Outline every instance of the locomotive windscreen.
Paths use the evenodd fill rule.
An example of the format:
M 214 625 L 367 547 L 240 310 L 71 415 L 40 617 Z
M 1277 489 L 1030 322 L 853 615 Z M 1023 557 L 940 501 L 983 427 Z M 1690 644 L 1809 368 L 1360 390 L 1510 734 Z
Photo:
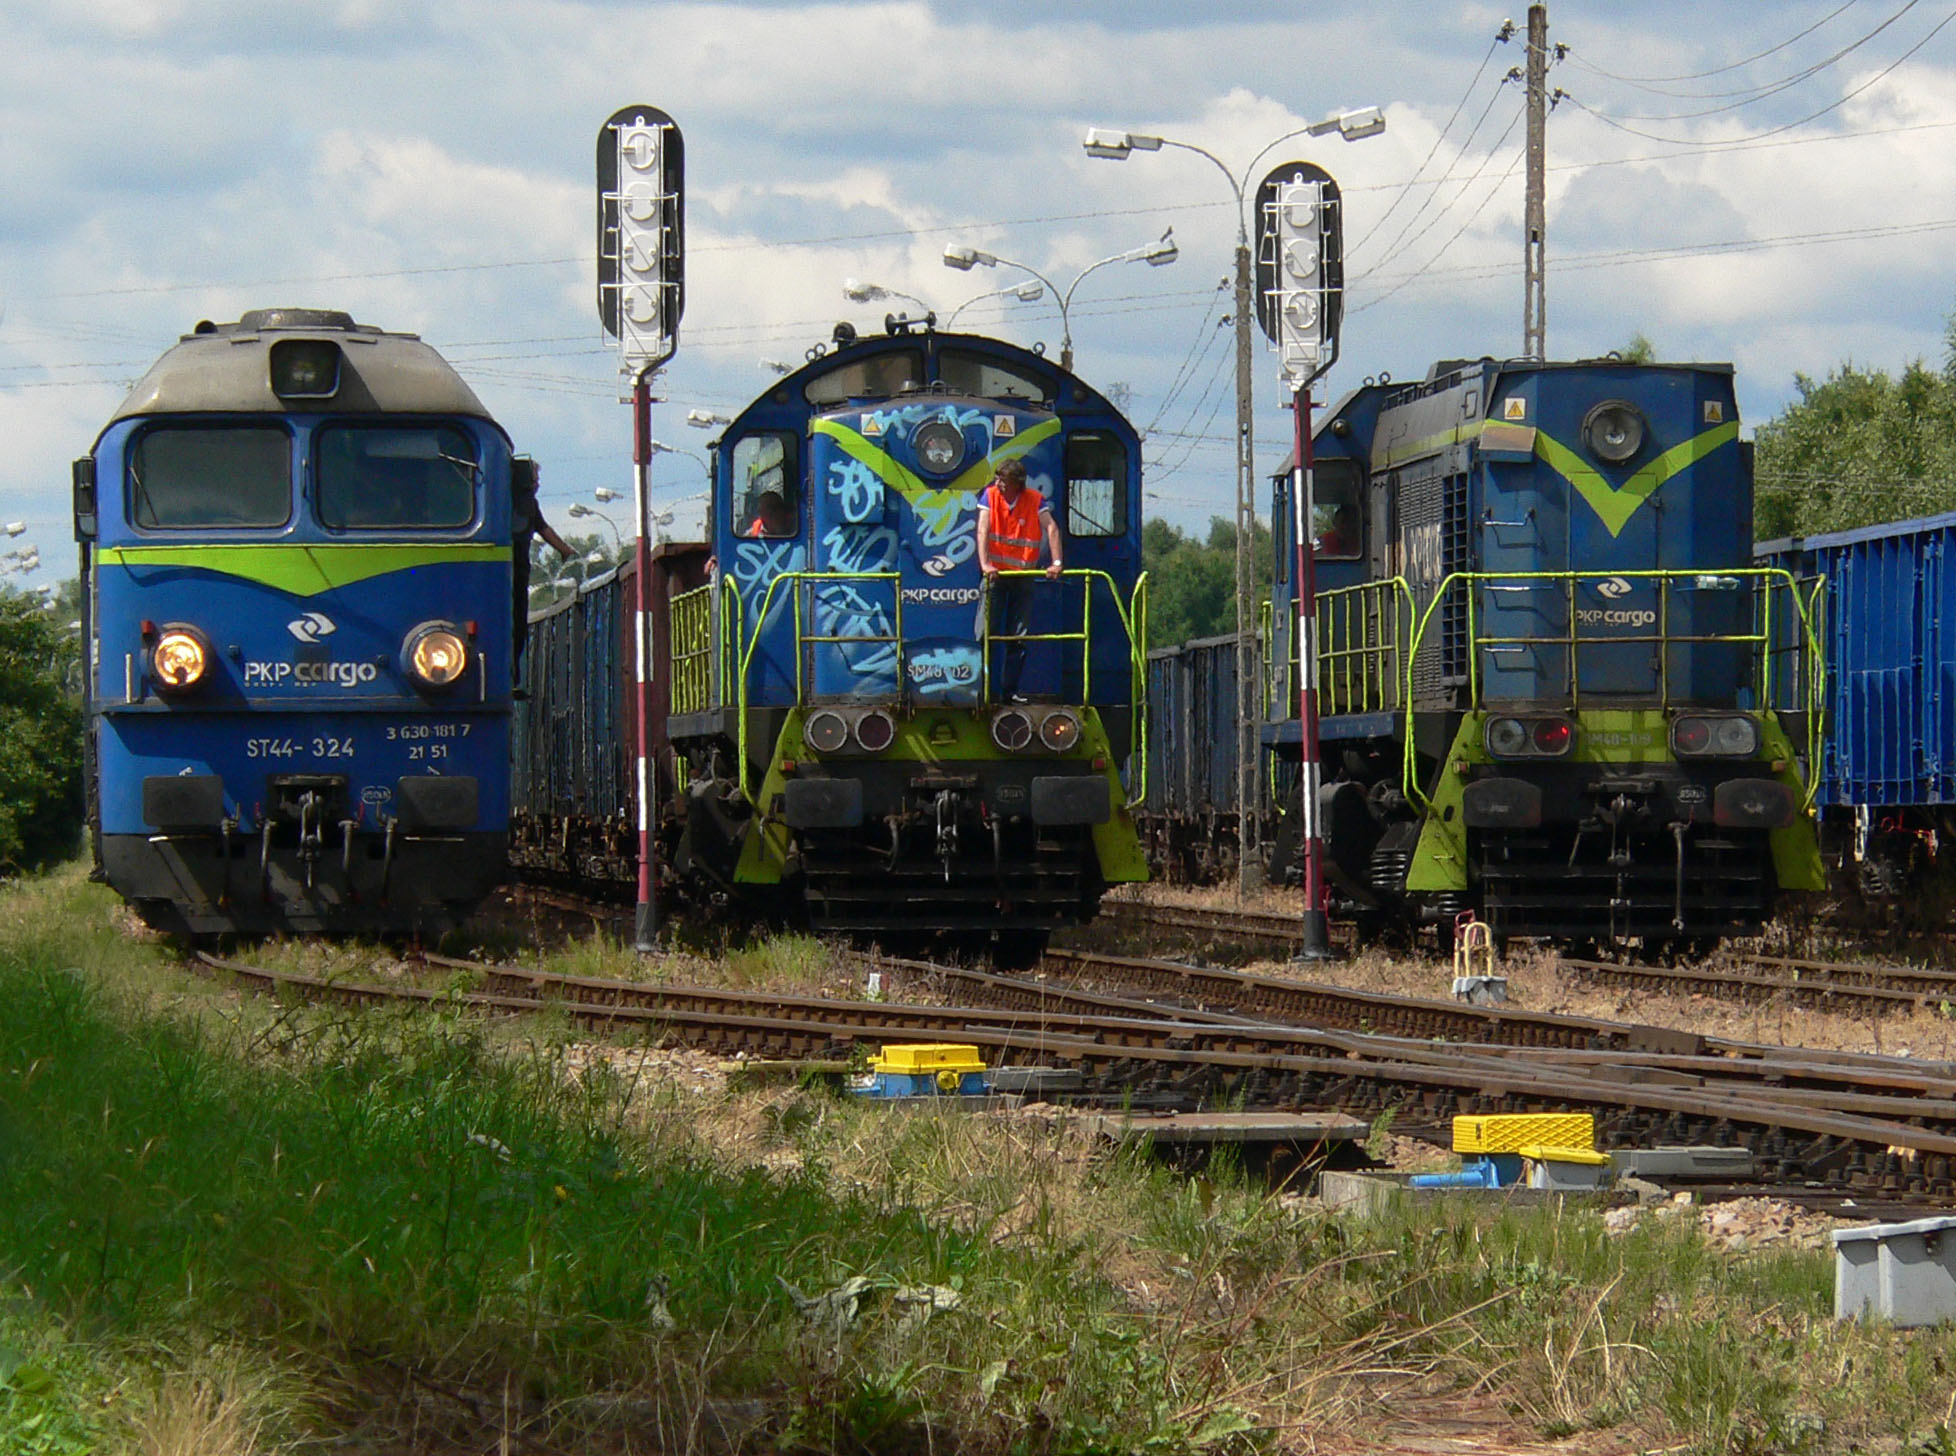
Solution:
M 291 511 L 291 437 L 284 428 L 260 426 L 159 425 L 145 430 L 132 451 L 128 473 L 131 521 L 143 529 L 247 528 L 283 526 Z
M 321 523 L 329 529 L 395 528 L 457 528 L 472 522 L 475 512 L 476 451 L 465 432 L 453 425 L 431 424 L 410 426 L 334 425 L 320 431 L 317 442 L 318 474 L 318 507 Z

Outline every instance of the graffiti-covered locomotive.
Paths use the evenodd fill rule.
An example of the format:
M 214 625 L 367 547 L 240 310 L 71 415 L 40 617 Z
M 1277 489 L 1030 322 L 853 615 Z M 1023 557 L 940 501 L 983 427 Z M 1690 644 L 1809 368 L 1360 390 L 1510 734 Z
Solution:
M 1091 917 L 1106 886 L 1147 877 L 1128 807 L 1145 729 L 1145 586 L 1140 559 L 1140 443 L 1132 426 L 1105 398 L 1040 354 L 998 341 L 894 322 L 886 335 L 858 339 L 848 334 L 738 413 L 715 443 L 709 543 L 655 556 L 653 756 L 660 762 L 660 839 L 672 888 L 886 940 L 947 933 L 973 938 L 1007 959 L 1023 956 L 1053 928 Z M 622 876 L 629 787 L 581 745 L 595 738 L 606 764 L 623 761 L 629 713 L 564 708 L 563 695 L 613 691 L 552 664 L 573 646 L 552 620 L 579 604 L 533 622 L 532 678 L 519 779 L 519 861 L 535 872 Z M 975 559 L 979 496 L 1004 461 L 1020 461 L 1056 522 L 1062 557 L 986 576 Z M 564 713 L 618 725 L 565 742 Z M 616 788 L 578 789 L 576 777 Z
M 1313 521 L 1322 783 L 1319 806 L 1333 911 L 1369 923 L 1444 922 L 1472 908 L 1501 935 L 1665 946 L 1752 931 L 1771 915 L 1777 891 L 1820 888 L 1810 780 L 1820 731 L 1809 601 L 1785 568 L 1753 564 L 1751 446 L 1740 441 L 1730 367 L 1479 360 L 1441 363 L 1420 383 L 1369 383 L 1338 401 L 1313 429 Z M 1272 870 L 1295 868 L 1301 731 L 1294 668 L 1296 535 L 1289 472 L 1276 480 L 1274 600 L 1266 640 L 1268 718 L 1261 729 L 1277 823 Z M 1186 677 L 1171 660 L 1153 667 L 1159 683 Z
M 343 312 L 277 308 L 246 313 L 236 324 L 200 323 L 144 375 L 75 470 L 75 506 L 92 666 L 87 685 L 91 820 L 98 872 L 152 924 L 180 933 L 401 932 L 443 927 L 464 915 L 504 876 L 512 635 L 512 498 L 534 493 L 534 475 L 466 383 L 419 338 L 360 325 Z

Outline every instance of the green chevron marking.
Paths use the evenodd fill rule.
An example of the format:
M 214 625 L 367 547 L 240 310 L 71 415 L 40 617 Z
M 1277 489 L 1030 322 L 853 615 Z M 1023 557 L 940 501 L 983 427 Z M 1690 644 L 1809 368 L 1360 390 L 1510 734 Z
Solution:
M 934 512 L 981 488 L 988 482 L 998 463 L 1024 454 L 1061 429 L 1059 419 L 1045 420 L 1004 443 L 971 466 L 943 488 L 934 488 L 882 448 L 851 428 L 836 421 L 824 419 L 814 422 L 813 431 L 832 437 L 846 454 L 872 470 L 886 485 L 895 490 L 920 513 Z
M 104 566 L 200 570 L 250 581 L 303 598 L 414 567 L 464 562 L 509 562 L 512 549 L 507 545 L 475 544 L 364 545 L 257 543 L 113 547 L 100 550 L 97 561 Z
M 1535 453 L 1552 469 L 1562 476 L 1594 509 L 1613 538 L 1617 536 L 1642 505 L 1667 481 L 1726 443 L 1737 439 L 1739 424 L 1735 421 L 1715 427 L 1672 448 L 1640 468 L 1619 487 L 1612 488 L 1604 477 L 1570 449 L 1538 429 L 1535 439 Z

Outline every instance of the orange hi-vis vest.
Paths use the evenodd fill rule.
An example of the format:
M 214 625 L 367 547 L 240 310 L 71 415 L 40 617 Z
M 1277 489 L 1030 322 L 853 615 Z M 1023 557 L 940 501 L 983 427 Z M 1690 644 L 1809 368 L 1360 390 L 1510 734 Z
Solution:
M 1029 486 L 1022 489 L 1015 504 L 1007 504 L 1002 491 L 994 484 L 988 487 L 986 493 L 989 516 L 989 555 L 1000 565 L 1014 569 L 1030 569 L 1037 565 L 1041 540 L 1040 514 L 1043 503 L 1041 495 Z

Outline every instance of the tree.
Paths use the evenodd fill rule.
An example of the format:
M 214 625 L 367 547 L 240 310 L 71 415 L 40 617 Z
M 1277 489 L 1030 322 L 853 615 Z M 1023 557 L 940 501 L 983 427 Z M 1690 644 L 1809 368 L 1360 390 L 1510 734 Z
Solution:
M 1627 344 L 1615 352 L 1622 362 L 1637 365 L 1649 365 L 1657 362 L 1658 356 L 1655 344 L 1642 332 L 1638 330 Z
M 1759 539 L 1812 534 L 1956 509 L 1956 314 L 1945 324 L 1946 356 L 1940 373 L 1918 360 L 1907 365 L 1898 378 L 1845 361 L 1821 380 L 1795 375 L 1798 398 L 1756 431 L 1756 488 L 1755 533 Z
M 1161 519 L 1147 522 L 1142 532 L 1143 560 L 1149 581 L 1149 646 L 1158 648 L 1178 645 L 1186 641 L 1232 633 L 1235 629 L 1235 529 L 1232 521 L 1212 516 L 1207 541 L 1199 541 Z M 1254 567 L 1253 593 L 1259 602 L 1269 596 L 1272 544 L 1269 529 L 1259 522 L 1251 542 Z
M 8 685 L 0 704 L 0 874 L 40 867 L 73 851 L 83 822 L 82 731 L 80 705 L 63 684 L 78 650 L 63 625 L 35 599 L 10 590 L 0 594 L 0 680 Z

